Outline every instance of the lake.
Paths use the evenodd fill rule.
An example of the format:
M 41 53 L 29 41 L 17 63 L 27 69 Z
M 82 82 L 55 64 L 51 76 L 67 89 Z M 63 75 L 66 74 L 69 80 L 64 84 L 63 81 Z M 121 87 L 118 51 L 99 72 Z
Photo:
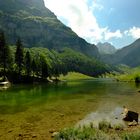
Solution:
M 130 109 L 135 111 L 140 112 L 140 94 L 138 91 L 140 88 L 140 86 L 133 83 L 117 82 L 111 79 L 96 79 L 94 80 L 87 80 L 77 81 L 61 82 L 57 84 L 28 85 L 14 85 L 9 89 L 4 91 L 0 91 L 0 140 L 29 139 L 46 140 L 50 139 L 51 132 L 58 131 L 63 128 L 73 126 L 81 122 L 86 122 L 88 119 L 95 120 L 99 118 L 99 116 L 106 116 L 115 110 L 121 109 L 123 105 L 127 106 Z

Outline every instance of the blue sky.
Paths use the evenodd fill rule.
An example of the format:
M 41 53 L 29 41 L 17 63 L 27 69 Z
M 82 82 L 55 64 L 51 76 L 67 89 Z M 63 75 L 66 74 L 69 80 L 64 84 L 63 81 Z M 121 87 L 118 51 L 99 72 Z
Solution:
M 47 7 L 52 11 L 53 11 L 58 18 L 60 20 L 66 25 L 72 28 L 72 30 L 78 34 L 78 35 L 86 40 L 91 43 L 97 44 L 99 42 L 109 42 L 113 44 L 116 48 L 120 48 L 125 46 L 131 43 L 137 39 L 140 38 L 140 16 L 139 12 L 140 4 L 140 0 L 45 0 L 46 7 Z

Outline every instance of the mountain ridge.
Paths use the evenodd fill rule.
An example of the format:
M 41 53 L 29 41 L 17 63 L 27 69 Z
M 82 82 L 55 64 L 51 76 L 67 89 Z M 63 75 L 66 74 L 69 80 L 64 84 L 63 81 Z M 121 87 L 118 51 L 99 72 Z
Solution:
M 116 52 L 115 54 L 111 55 L 102 55 L 101 60 L 105 62 L 106 63 L 112 64 L 114 65 L 123 64 L 127 65 L 131 67 L 136 67 L 140 65 L 140 61 L 139 57 L 140 51 L 140 38 L 139 38 L 129 45 L 126 46 Z
M 43 0 L 40 1 L 36 0 L 30 0 L 30 5 L 28 0 L 23 1 L 21 0 L 10 0 L 12 1 L 7 0 L 3 1 L 4 0 L 0 0 L 1 5 L 0 6 L 0 19 L 1 17 L 0 24 L 0 29 L 4 31 L 8 40 L 9 44 L 15 44 L 16 39 L 19 37 L 21 38 L 25 47 L 46 47 L 50 49 L 54 49 L 59 50 L 66 47 L 70 48 L 76 51 L 81 52 L 89 56 L 95 57 L 99 57 L 99 53 L 97 47 L 88 43 L 83 39 L 81 38 L 68 27 L 61 23 L 54 14 L 49 9 L 45 7 L 44 2 Z

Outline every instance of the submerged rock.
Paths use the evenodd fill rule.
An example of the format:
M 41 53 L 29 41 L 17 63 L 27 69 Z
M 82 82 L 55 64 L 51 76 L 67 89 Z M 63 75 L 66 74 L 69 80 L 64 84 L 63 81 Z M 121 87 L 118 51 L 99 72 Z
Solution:
M 53 133 L 57 131 L 55 129 L 51 129 L 50 131 L 49 129 L 49 133 Z
M 36 138 L 38 136 L 36 134 L 32 134 L 32 138 Z
M 60 114 L 60 117 L 64 117 L 65 115 L 64 114 Z
M 8 133 L 10 133 L 14 130 L 9 130 Z

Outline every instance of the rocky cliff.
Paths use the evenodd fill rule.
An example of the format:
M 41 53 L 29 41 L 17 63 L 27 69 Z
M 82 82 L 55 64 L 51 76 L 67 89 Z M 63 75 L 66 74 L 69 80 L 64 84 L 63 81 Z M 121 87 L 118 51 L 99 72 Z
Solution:
M 20 37 L 22 40 L 25 47 L 46 47 L 50 49 L 54 49 L 59 50 L 62 48 L 67 47 L 90 56 L 98 57 L 99 55 L 98 50 L 95 45 L 92 45 L 88 43 L 83 39 L 77 36 L 77 34 L 73 32 L 70 28 L 61 23 L 54 14 L 50 10 L 45 7 L 44 2 L 43 0 L 0 0 L 0 29 L 5 31 L 6 36 L 7 36 L 9 44 L 15 44 L 17 38 Z

